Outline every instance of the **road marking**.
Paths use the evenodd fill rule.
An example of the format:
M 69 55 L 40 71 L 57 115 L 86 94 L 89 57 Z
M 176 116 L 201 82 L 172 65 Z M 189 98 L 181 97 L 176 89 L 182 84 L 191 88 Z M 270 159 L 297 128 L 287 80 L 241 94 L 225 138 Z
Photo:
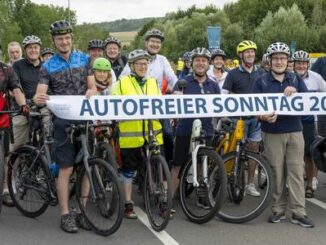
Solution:
M 312 203 L 326 210 L 326 203 L 323 202 L 317 199 L 313 198 L 308 198 L 310 199 L 305 199 Z
M 151 226 L 149 222 L 146 214 L 143 210 L 138 207 L 134 206 L 134 210 L 137 215 L 139 220 L 158 238 L 163 244 L 170 245 L 179 245 L 179 243 L 165 231 L 158 232 L 154 230 Z

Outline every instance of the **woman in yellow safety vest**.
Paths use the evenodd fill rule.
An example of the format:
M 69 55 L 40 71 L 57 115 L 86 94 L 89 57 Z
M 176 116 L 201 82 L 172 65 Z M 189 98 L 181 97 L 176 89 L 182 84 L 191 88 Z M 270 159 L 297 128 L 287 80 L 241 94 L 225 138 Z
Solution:
M 131 219 L 136 219 L 137 217 L 133 209 L 133 203 L 131 198 L 132 188 L 132 182 L 135 172 L 138 168 L 138 164 L 142 162 L 140 150 L 145 142 L 145 138 L 148 132 L 148 120 L 132 120 L 130 121 L 123 121 L 119 122 L 119 141 L 122 164 L 122 171 L 125 195 L 125 217 Z M 132 72 L 128 75 L 121 78 L 114 86 L 113 95 L 161 95 L 160 89 L 155 79 L 146 77 L 150 56 L 145 50 L 138 49 L 131 52 L 128 57 L 128 62 Z M 156 136 L 157 142 L 161 146 L 163 143 L 163 138 L 161 130 L 161 123 L 157 120 L 153 120 L 153 129 Z

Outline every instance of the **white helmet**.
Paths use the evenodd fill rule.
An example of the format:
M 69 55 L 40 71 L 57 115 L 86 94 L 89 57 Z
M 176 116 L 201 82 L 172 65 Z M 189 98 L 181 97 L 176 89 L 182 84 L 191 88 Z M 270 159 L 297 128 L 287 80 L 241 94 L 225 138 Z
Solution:
M 209 61 L 211 58 L 211 54 L 209 50 L 205 48 L 199 47 L 196 48 L 191 51 L 191 57 L 192 61 L 195 57 L 206 57 Z
M 286 56 L 290 56 L 290 49 L 288 45 L 282 42 L 275 42 L 277 43 L 273 43 L 268 47 L 267 52 L 268 56 L 270 56 L 277 53 L 282 53 L 288 55 Z
M 148 53 L 147 51 L 141 49 L 137 49 L 129 53 L 128 58 L 128 63 L 131 64 L 129 63 L 134 63 L 136 61 L 140 59 L 145 59 L 149 61 L 151 58 L 151 57 Z
M 306 52 L 302 50 L 298 51 L 296 51 L 293 55 L 293 60 L 296 61 L 302 61 L 309 62 L 309 53 Z
M 25 37 L 22 43 L 23 44 L 23 48 L 26 48 L 27 45 L 32 44 L 37 44 L 41 46 L 42 46 L 42 43 L 40 38 L 34 35 L 29 35 Z
M 268 63 L 269 61 L 269 57 L 267 53 L 265 53 L 262 57 L 262 62 L 264 63 Z

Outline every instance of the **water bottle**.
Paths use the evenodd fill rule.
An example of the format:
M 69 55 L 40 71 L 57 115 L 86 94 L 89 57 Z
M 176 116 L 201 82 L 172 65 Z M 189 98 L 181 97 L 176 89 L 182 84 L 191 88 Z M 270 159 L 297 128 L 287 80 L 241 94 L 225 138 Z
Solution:
M 59 168 L 57 164 L 54 162 L 50 164 L 50 169 L 49 167 L 51 175 L 54 177 L 58 177 Z

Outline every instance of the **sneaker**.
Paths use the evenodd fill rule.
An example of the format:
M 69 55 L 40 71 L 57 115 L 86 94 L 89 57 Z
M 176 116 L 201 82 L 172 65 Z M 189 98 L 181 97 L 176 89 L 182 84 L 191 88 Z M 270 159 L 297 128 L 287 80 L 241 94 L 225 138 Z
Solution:
M 294 214 L 293 215 L 291 221 L 294 224 L 298 224 L 303 227 L 306 228 L 313 228 L 314 226 L 314 222 L 306 216 L 301 217 Z
M 246 190 L 246 194 L 250 195 L 251 196 L 257 197 L 261 196 L 260 192 L 257 191 L 254 183 L 249 183 L 251 184 L 246 185 L 245 190 Z
M 203 209 L 207 209 L 206 210 L 210 209 L 210 206 L 206 198 L 202 197 L 199 197 L 196 204 L 197 206 Z
M 138 218 L 136 213 L 134 212 L 133 208 L 133 204 L 131 203 L 126 203 L 125 206 L 124 214 L 125 218 L 130 219 L 136 219 Z
M 80 228 L 87 230 L 92 230 L 92 229 L 86 220 L 83 214 L 81 213 L 77 213 L 76 216 L 75 222 L 77 227 Z
M 77 233 L 78 231 L 78 227 L 76 225 L 75 219 L 73 215 L 69 213 L 61 216 L 61 229 L 66 232 L 71 233 Z
M 318 181 L 316 177 L 313 177 L 312 182 L 312 188 L 314 191 L 317 190 L 318 186 Z
M 3 197 L 2 201 L 3 205 L 7 206 L 8 207 L 13 207 L 15 206 L 13 200 L 12 200 L 10 195 L 9 192 L 5 192 L 3 193 Z
M 270 223 L 278 223 L 282 220 L 285 220 L 286 218 L 285 214 L 284 213 L 280 214 L 274 213 L 273 214 L 269 216 L 268 221 Z

